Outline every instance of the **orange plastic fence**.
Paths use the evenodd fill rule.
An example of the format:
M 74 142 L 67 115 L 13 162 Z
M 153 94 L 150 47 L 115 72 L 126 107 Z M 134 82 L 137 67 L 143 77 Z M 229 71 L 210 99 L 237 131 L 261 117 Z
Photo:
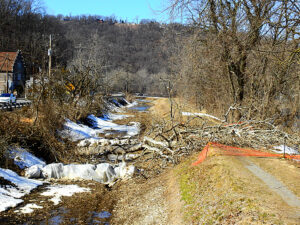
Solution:
M 197 165 L 203 162 L 207 156 L 209 151 L 212 147 L 217 147 L 217 152 L 224 155 L 237 156 L 247 156 L 266 157 L 272 157 L 294 159 L 299 159 L 300 161 L 300 155 L 292 155 L 284 154 L 286 155 L 280 154 L 263 152 L 259 150 L 241 148 L 237 147 L 229 146 L 217 143 L 209 142 L 204 148 L 201 152 L 198 157 L 198 160 L 191 165 L 193 166 Z

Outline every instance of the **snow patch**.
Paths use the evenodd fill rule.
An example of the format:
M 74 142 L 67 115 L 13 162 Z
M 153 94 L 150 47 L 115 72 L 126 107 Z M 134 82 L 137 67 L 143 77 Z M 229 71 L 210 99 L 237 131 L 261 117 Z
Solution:
M 68 179 L 75 179 L 94 180 L 102 183 L 106 183 L 99 177 L 99 174 L 97 174 L 96 169 L 97 168 L 95 165 L 87 164 L 81 164 L 75 165 L 77 164 L 64 165 L 61 163 L 54 163 L 46 166 L 42 169 L 42 171 L 43 177 L 48 178 L 52 178 L 59 179 L 63 178 Z
M 61 131 L 60 130 L 60 134 L 63 138 L 67 138 L 71 140 L 72 141 L 78 141 L 83 139 L 92 138 L 99 138 L 98 135 L 102 131 L 94 129 L 82 124 L 78 124 L 67 119 L 65 125 L 64 123 L 65 129 Z
M 138 139 L 127 139 L 129 138 L 123 139 L 106 139 L 104 138 L 100 139 L 96 139 L 90 138 L 92 139 L 85 139 L 79 142 L 77 146 L 81 147 L 98 146 L 118 145 L 123 145 L 136 144 L 140 142 L 136 140 Z
M 140 124 L 137 122 L 132 122 L 127 125 L 119 125 L 112 122 L 106 118 L 100 118 L 90 114 L 87 118 L 93 128 L 87 126 L 82 124 L 78 124 L 67 119 L 65 125 L 65 129 L 60 132 L 61 137 L 70 139 L 72 141 L 79 141 L 88 139 L 91 140 L 100 140 L 99 133 L 117 132 L 123 132 L 127 134 L 124 138 L 138 135 L 140 131 Z M 118 115 L 110 114 L 111 117 L 115 119 L 122 119 L 128 117 L 127 115 Z
M 96 173 L 98 174 L 100 182 L 103 183 L 112 183 L 117 179 L 116 174 L 114 169 L 110 164 L 106 163 L 100 163 L 102 164 L 98 164 L 96 168 Z
M 126 101 L 128 104 L 124 107 L 129 108 L 130 108 L 134 106 L 138 105 L 138 103 L 139 102 L 135 101 L 131 103 L 130 103 Z
M 35 156 L 24 149 L 22 148 L 13 148 L 15 149 L 10 149 L 8 150 L 9 156 L 9 158 L 14 159 L 14 163 L 21 169 L 27 168 L 32 166 L 35 165 L 46 165 L 46 163 L 40 159 L 36 157 Z
M 88 138 L 90 139 L 85 139 L 80 141 L 77 146 L 80 147 L 96 146 L 105 142 L 106 140 L 108 144 L 108 141 L 110 140 L 106 139 L 102 139 Z M 103 145 L 105 145 L 104 143 Z
M 124 137 L 129 137 L 134 136 L 139 134 L 140 130 L 140 125 L 138 122 L 134 122 L 128 123 L 132 125 L 131 126 L 125 125 L 119 125 L 115 123 L 108 121 L 106 121 L 91 114 L 86 118 L 89 119 L 91 123 L 94 128 L 98 128 L 97 131 L 101 133 L 106 133 L 104 132 L 111 131 L 125 132 L 128 134 Z
M 67 196 L 68 197 L 72 196 L 73 194 L 78 193 L 88 192 L 91 190 L 88 188 L 84 188 L 80 187 L 77 185 L 52 185 L 47 187 L 48 190 L 40 194 L 43 196 L 51 196 L 53 197 L 49 200 L 51 201 L 55 204 L 53 205 L 58 205 L 61 201 L 61 197 Z
M 284 147 L 285 149 L 285 153 L 288 154 L 292 155 L 295 154 L 299 154 L 299 152 L 297 150 L 287 146 L 281 145 L 279 146 L 274 146 L 272 150 L 273 151 L 277 153 L 283 154 L 284 152 Z
M 15 207 L 21 203 L 24 201 L 22 199 L 18 199 L 8 195 L 9 193 L 8 194 L 3 191 L 1 187 L 0 189 L 0 203 L 1 201 L 0 208 L 0 212 L 4 211 L 10 208 Z
M 109 110 L 110 111 L 114 112 L 118 112 L 119 113 L 123 111 L 121 108 L 110 102 L 106 101 L 105 104 Z
M 8 169 L 4 169 L 0 168 L 0 176 L 11 183 L 13 184 L 11 185 L 0 185 L 0 212 L 3 211 L 7 210 L 9 208 L 14 207 L 23 202 L 24 201 L 20 198 L 22 197 L 27 194 L 28 194 L 34 189 L 39 186 L 43 184 L 43 182 L 35 180 L 24 178 L 20 176 L 14 172 Z
M 127 154 L 123 156 L 124 155 L 108 154 L 107 156 L 110 161 L 114 161 L 118 160 L 120 161 L 122 160 L 129 161 L 137 158 L 141 155 L 135 154 Z
M 125 119 L 129 117 L 135 117 L 132 115 L 127 115 L 115 114 L 111 114 L 111 113 L 106 116 L 111 120 L 120 120 Z
M 108 107 L 111 111 L 120 112 L 124 111 L 121 109 L 124 108 L 129 108 L 134 106 L 138 104 L 138 102 L 136 101 L 134 101 L 131 103 L 124 98 L 119 99 L 124 103 L 125 103 L 124 105 L 120 104 L 116 99 L 112 99 L 110 100 L 114 103 L 108 102 L 106 102 Z
M 139 99 L 136 101 L 140 102 L 149 103 L 153 101 L 143 99 Z
M 125 162 L 121 163 L 115 168 L 116 177 L 124 179 L 128 179 L 132 177 L 137 171 L 135 166 L 132 165 L 128 166 L 127 166 Z
M 35 204 L 31 204 L 31 203 L 23 207 L 18 210 L 16 210 L 13 212 L 27 214 L 31 213 L 36 209 L 40 209 L 44 207 Z
M 25 176 L 29 178 L 40 178 L 42 175 L 42 171 L 43 165 L 36 165 L 32 166 L 28 168 L 25 169 Z
M 182 115 L 185 116 L 196 116 L 203 117 L 207 117 L 217 120 L 221 122 L 224 122 L 224 120 L 222 120 L 214 116 L 208 114 L 202 113 L 194 113 L 186 112 L 182 112 Z
M 158 97 L 146 95 L 143 95 L 144 98 L 159 99 L 165 98 L 167 97 Z

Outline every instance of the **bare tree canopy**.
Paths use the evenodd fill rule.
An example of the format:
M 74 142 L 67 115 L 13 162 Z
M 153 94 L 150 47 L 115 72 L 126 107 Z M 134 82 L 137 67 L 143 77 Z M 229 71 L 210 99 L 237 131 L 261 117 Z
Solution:
M 196 79 L 200 80 L 200 86 L 203 87 L 201 94 L 207 90 L 207 85 L 213 85 L 213 81 L 222 80 L 218 85 L 223 85 L 224 88 L 216 87 L 216 89 L 229 97 L 227 98 L 231 105 L 236 105 L 240 106 L 263 100 L 263 109 L 259 106 L 255 110 L 261 110 L 265 111 L 265 107 L 269 104 L 271 98 L 279 98 L 279 92 L 284 92 L 285 84 L 292 81 L 297 83 L 300 77 L 291 71 L 296 71 L 297 63 L 297 59 L 299 59 L 299 11 L 300 5 L 298 1 L 284 1 L 264 0 L 260 1 L 244 0 L 222 1 L 206 0 L 175 0 L 170 2 L 168 10 L 171 15 L 180 15 L 194 30 L 195 36 L 187 43 L 189 50 L 185 53 L 187 57 L 191 57 L 187 63 L 191 66 L 183 71 L 186 74 L 190 73 Z M 229 92 L 225 87 L 231 87 Z M 296 95 L 289 93 L 291 97 Z

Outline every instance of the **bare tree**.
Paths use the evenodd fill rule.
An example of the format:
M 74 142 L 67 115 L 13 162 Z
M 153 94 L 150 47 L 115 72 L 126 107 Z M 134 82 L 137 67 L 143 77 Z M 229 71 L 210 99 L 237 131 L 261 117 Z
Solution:
M 272 41 L 273 47 L 267 52 L 272 53 L 280 48 L 280 51 L 286 56 L 288 52 L 292 52 L 296 53 L 299 44 L 291 44 L 297 42 L 296 38 L 299 33 L 299 3 L 295 1 L 284 1 L 264 0 L 260 1 L 244 0 L 223 0 L 219 1 L 211 0 L 172 0 L 168 10 L 172 15 L 179 14 L 189 22 L 195 31 L 194 39 L 191 41 L 189 54 L 197 55 L 197 52 L 209 52 L 215 55 L 214 60 L 206 70 L 214 71 L 220 74 L 221 83 L 216 85 L 225 85 L 229 84 L 231 90 L 230 94 L 231 98 L 230 105 L 234 105 L 234 108 L 240 108 L 243 104 L 248 103 L 254 93 L 260 91 L 254 86 L 250 85 L 253 80 L 260 80 L 264 78 L 266 73 L 271 65 L 267 58 L 266 53 L 263 62 L 264 66 L 259 73 L 253 69 L 253 55 L 263 47 L 265 42 Z M 203 74 L 203 69 L 200 60 L 199 65 L 194 64 L 194 76 L 197 70 L 199 75 Z M 287 77 L 286 71 L 290 71 L 294 59 L 283 68 L 283 77 Z M 240 119 L 242 115 L 239 110 L 235 117 L 236 121 Z M 210 76 L 216 76 L 211 73 Z

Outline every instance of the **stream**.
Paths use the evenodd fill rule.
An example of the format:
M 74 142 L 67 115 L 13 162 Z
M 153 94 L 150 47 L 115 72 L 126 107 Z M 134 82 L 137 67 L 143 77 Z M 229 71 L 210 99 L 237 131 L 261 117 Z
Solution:
M 138 99 L 136 100 L 138 104 L 135 106 L 128 108 L 131 110 L 133 110 L 141 112 L 147 112 L 150 107 L 149 103 L 151 103 L 151 101 L 149 100 L 142 99 Z

